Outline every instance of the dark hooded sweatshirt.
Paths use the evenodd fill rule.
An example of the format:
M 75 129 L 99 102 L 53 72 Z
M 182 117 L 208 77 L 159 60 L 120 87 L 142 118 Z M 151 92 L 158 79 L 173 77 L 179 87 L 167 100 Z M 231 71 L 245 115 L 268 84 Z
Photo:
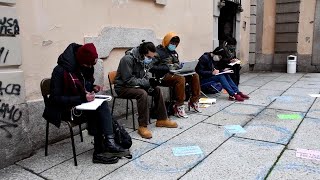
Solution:
M 66 49 L 58 58 L 58 65 L 54 69 L 52 73 L 50 87 L 50 93 L 49 102 L 45 102 L 46 104 L 45 110 L 43 116 L 47 120 L 51 123 L 59 127 L 61 123 L 61 119 L 65 118 L 65 114 L 70 116 L 70 108 L 80 104 L 84 102 L 87 102 L 85 94 L 78 95 L 74 95 L 66 93 L 66 89 L 64 81 L 64 72 L 76 73 L 79 69 L 79 65 L 77 61 L 75 55 L 78 49 L 81 45 L 75 43 L 71 43 Z M 77 77 L 83 85 L 85 82 L 93 85 L 93 79 L 88 79 L 81 77 L 77 75 Z

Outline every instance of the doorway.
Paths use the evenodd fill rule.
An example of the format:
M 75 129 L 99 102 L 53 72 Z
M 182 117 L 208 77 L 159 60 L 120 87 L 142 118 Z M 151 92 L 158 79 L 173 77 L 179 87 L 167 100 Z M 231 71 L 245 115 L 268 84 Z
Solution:
M 223 42 L 225 40 L 229 37 L 235 37 L 236 29 L 236 18 L 237 10 L 239 5 L 233 2 L 229 1 L 225 1 L 225 6 L 220 9 L 220 15 L 218 19 L 218 36 L 219 44 L 220 46 Z

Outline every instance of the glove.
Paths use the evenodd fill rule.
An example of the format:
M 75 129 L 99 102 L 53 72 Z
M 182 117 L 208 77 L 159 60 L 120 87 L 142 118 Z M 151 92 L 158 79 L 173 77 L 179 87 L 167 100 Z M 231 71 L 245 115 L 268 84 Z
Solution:
M 155 78 L 150 78 L 149 81 L 151 87 L 153 88 L 159 85 L 160 84 L 159 80 L 158 80 Z

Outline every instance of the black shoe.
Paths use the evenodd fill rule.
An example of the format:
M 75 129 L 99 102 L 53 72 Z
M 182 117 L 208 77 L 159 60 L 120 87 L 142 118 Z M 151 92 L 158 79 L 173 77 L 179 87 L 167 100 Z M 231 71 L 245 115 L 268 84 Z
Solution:
M 114 164 L 118 162 L 119 160 L 119 158 L 115 156 L 109 156 L 103 153 L 95 153 L 94 151 L 93 156 L 92 162 L 94 163 L 109 164 Z
M 105 154 L 107 156 L 115 156 L 119 158 L 120 158 L 124 157 L 128 159 L 132 159 L 132 157 L 131 153 L 128 149 L 124 149 L 126 150 L 122 152 L 115 152 L 117 153 L 113 152 L 109 152 L 107 151 L 102 154 Z
M 126 151 L 126 150 L 116 143 L 114 139 L 114 135 L 108 135 L 106 136 L 105 137 L 104 143 L 105 145 L 105 149 L 107 152 L 114 153 L 122 153 Z

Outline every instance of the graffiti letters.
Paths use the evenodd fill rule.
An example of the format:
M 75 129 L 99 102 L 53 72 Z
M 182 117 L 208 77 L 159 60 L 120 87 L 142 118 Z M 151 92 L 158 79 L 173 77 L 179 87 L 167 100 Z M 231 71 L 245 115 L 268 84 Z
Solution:
M 3 59 L 3 63 L 6 63 L 6 60 L 8 56 L 9 52 L 9 50 L 5 50 L 4 46 L 3 48 L 2 46 L 0 49 L 0 62 L 2 58 Z
M 4 84 L 4 87 L 2 81 L 0 81 L 0 95 L 4 95 L 4 93 L 8 95 L 20 95 L 21 87 L 21 85 L 17 84 L 8 84 L 5 86 Z
M 19 121 L 21 119 L 22 115 L 22 111 L 15 107 L 14 105 L 10 107 L 10 105 L 6 103 L 1 103 L 1 101 L 0 99 L 0 104 L 1 104 L 0 109 L 0 129 L 4 130 L 6 133 L 7 134 L 6 137 L 10 138 L 13 136 L 7 128 L 10 127 L 12 127 L 15 128 L 19 126 L 16 124 L 15 123 Z
M 16 19 L 4 17 L 1 19 L 0 20 L 0 36 L 15 36 L 19 34 L 20 34 L 20 30 L 18 22 L 18 20 Z

